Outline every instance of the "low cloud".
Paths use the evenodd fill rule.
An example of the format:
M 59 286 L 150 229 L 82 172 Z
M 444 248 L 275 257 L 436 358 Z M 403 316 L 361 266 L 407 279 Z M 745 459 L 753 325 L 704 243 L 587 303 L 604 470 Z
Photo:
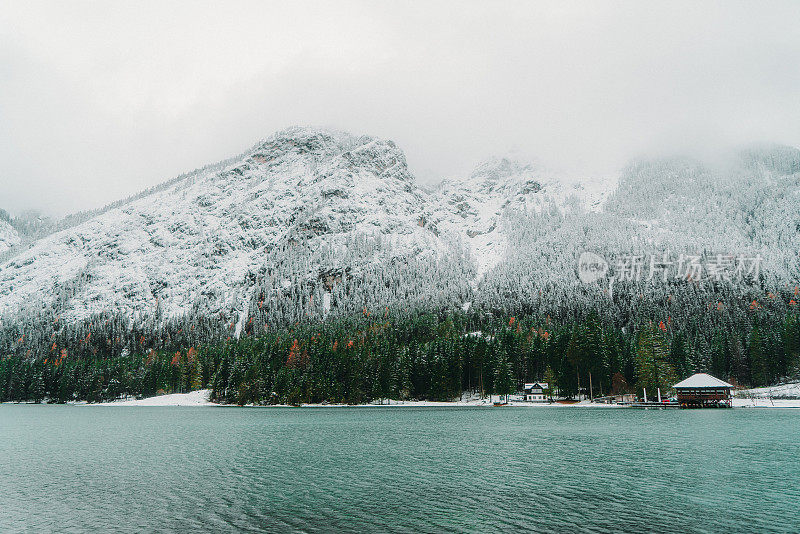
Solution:
M 464 174 L 481 159 L 511 150 L 521 158 L 588 173 L 607 173 L 634 156 L 678 151 L 707 150 L 759 141 L 800 145 L 800 34 L 796 29 L 800 4 L 789 2 L 750 3 L 728 2 L 611 3 L 367 2 L 255 2 L 47 3 L 7 3 L 0 21 L 0 206 L 14 212 L 35 207 L 56 215 L 103 205 L 196 167 L 233 155 L 273 132 L 293 124 L 315 125 L 392 138 L 406 151 L 411 168 L 424 184 Z

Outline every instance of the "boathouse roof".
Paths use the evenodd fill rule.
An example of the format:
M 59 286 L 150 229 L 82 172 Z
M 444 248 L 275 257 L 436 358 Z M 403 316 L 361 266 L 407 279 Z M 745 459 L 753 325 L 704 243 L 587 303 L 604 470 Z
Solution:
M 672 386 L 676 388 L 732 388 L 732 385 L 724 381 L 705 373 L 699 373 L 693 375 L 686 379 Z

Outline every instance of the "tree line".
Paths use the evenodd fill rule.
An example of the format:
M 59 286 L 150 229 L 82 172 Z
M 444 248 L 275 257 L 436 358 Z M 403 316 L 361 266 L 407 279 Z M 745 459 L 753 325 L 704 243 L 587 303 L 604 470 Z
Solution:
M 706 372 L 742 385 L 761 386 L 798 374 L 800 367 L 800 321 L 795 311 L 777 318 L 753 309 L 747 327 L 719 324 L 701 335 L 685 324 L 640 317 L 637 322 L 622 326 L 596 310 L 568 320 L 533 314 L 492 314 L 459 310 L 392 313 L 387 309 L 382 313 L 365 311 L 357 316 L 296 324 L 235 337 L 213 327 L 214 320 L 178 321 L 141 332 L 110 317 L 96 326 L 94 332 L 72 327 L 70 338 L 55 336 L 48 350 L 33 352 L 22 337 L 15 340 L 21 349 L 0 358 L 0 401 L 101 401 L 210 388 L 213 400 L 234 404 L 362 403 L 387 399 L 451 400 L 466 392 L 485 395 L 514 393 L 524 382 L 539 380 L 555 385 L 562 397 L 574 397 L 580 393 L 596 396 L 626 392 L 668 390 L 674 382 L 695 372 Z

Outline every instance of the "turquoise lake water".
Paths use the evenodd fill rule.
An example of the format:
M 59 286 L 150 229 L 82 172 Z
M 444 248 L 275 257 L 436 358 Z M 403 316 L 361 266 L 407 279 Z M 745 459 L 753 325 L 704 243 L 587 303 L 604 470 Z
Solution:
M 800 410 L 741 409 L 727 410 L 651 410 L 556 408 L 272 408 L 108 407 L 0 405 L 0 532 L 514 532 L 800 532 Z

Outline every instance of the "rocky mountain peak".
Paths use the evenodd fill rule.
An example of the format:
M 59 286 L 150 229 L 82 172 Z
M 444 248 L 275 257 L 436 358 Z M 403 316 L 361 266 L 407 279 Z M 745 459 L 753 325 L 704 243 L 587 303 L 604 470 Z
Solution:
M 404 153 L 391 141 L 363 135 L 357 136 L 345 132 L 305 127 L 291 127 L 278 132 L 258 145 L 251 155 L 251 159 L 257 163 L 266 164 L 284 159 L 304 158 L 313 166 L 324 163 L 326 168 L 343 168 L 347 170 L 367 170 L 379 177 L 389 177 L 413 182 L 413 177 L 408 169 Z
M 468 179 L 478 181 L 490 181 L 494 182 L 506 180 L 510 178 L 533 175 L 535 171 L 534 165 L 527 163 L 523 163 L 508 157 L 494 157 L 477 165 L 470 175 Z

